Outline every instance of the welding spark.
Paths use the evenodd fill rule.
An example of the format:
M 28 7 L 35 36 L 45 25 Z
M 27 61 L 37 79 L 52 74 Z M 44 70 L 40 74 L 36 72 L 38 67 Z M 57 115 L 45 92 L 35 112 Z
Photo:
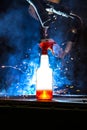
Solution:
M 1 66 L 1 68 L 13 68 L 13 69 L 21 71 L 22 73 L 26 73 L 25 72 L 21 70 L 21 69 L 14 66 L 3 66 L 5 65 Z

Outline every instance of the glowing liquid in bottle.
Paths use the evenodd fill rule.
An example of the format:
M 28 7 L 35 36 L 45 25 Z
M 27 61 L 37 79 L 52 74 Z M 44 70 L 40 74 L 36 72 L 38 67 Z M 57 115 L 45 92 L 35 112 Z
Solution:
M 52 98 L 52 90 L 37 90 L 36 95 L 37 95 L 37 99 L 40 100 L 51 100 Z

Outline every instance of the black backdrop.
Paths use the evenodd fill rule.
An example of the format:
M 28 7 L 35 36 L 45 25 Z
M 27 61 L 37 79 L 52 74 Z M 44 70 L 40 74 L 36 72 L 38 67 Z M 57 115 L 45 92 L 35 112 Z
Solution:
M 27 1 L 23 0 L 2 0 L 4 1 L 0 1 L 0 66 L 4 64 L 6 64 L 6 62 L 10 54 L 16 55 L 16 61 L 12 60 L 12 58 L 10 59 L 13 66 L 15 64 L 13 63 L 18 63 L 21 61 L 21 57 L 23 57 L 26 50 L 27 46 L 29 42 L 27 42 L 32 40 L 30 39 L 36 39 L 39 34 L 38 30 L 36 33 L 36 29 L 38 28 L 38 24 L 36 25 L 32 23 L 37 23 L 36 21 L 29 16 L 28 11 L 28 5 Z M 86 62 L 87 56 L 87 12 L 86 14 L 87 6 L 87 0 L 82 1 L 76 0 L 62 0 L 62 2 L 64 5 L 69 7 L 81 17 L 83 21 L 83 28 L 81 32 L 81 37 L 79 41 L 79 55 L 80 59 L 78 63 L 77 61 L 75 64 L 75 66 L 79 66 L 79 80 L 82 80 L 83 82 L 82 84 L 84 87 L 83 93 L 87 92 L 86 84 L 87 82 L 87 73 L 86 75 L 87 67 L 87 60 Z M 23 44 L 26 40 L 26 46 Z M 16 10 L 17 8 L 17 11 L 14 11 L 14 9 Z M 33 45 L 28 45 L 31 46 Z M 32 27 L 33 25 L 33 29 Z M 18 29 L 20 30 L 17 30 Z M 78 70 L 78 67 L 77 68 Z

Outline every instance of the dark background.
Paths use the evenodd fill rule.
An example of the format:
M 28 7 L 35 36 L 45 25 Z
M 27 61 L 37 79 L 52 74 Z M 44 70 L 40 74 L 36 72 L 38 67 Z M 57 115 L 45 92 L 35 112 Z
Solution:
M 28 3 L 24 0 L 1 0 L 0 3 L 0 66 L 5 65 L 10 65 L 15 66 L 15 64 L 19 65 L 22 61 L 22 60 L 26 59 L 25 56 L 27 54 L 27 48 L 31 48 L 36 45 L 35 42 L 37 43 L 39 39 L 38 23 L 33 19 L 29 16 L 28 9 Z M 25 128 L 25 126 L 30 127 L 32 122 L 32 127 L 34 124 L 34 120 L 36 124 L 37 120 L 37 124 L 41 124 L 46 127 L 48 123 L 50 128 L 51 124 L 47 122 L 52 121 L 53 126 L 60 127 L 66 122 L 65 127 L 70 128 L 70 126 L 75 127 L 76 127 L 76 123 L 78 129 L 81 124 L 83 129 L 86 123 L 85 121 L 86 113 L 86 112 L 83 107 L 81 107 L 80 111 L 72 105 L 74 107 L 70 112 L 68 108 L 66 112 L 65 106 L 62 110 L 61 108 L 57 111 L 52 110 L 40 109 L 40 108 L 41 107 L 39 103 L 39 108 L 38 108 L 34 110 L 34 108 L 28 109 L 20 109 L 15 106 L 15 104 L 11 103 L 13 104 L 11 108 L 9 110 L 8 104 L 7 102 L 7 108 L 0 107 L 0 120 L 2 124 L 6 122 L 6 129 L 8 125 L 10 129 L 12 122 L 13 122 L 13 126 L 20 127 L 24 125 Z M 75 66 L 78 70 L 75 75 L 78 79 L 80 81 L 81 89 L 81 94 L 87 94 L 87 43 L 87 12 L 86 14 L 87 8 L 87 0 L 79 1 L 81 0 L 63 0 L 63 4 L 64 4 L 74 10 L 83 20 L 83 28 L 81 32 L 81 38 L 80 36 L 78 47 L 79 45 L 79 52 L 77 57 L 81 58 L 80 59 L 79 61 L 75 63 Z M 6 90 L 9 86 L 5 83 L 7 82 L 4 83 L 2 79 L 4 79 L 6 76 L 8 80 L 9 79 L 10 73 L 5 72 L 9 72 L 6 68 L 4 72 L 2 68 L 0 68 L 0 76 L 1 74 L 0 81 L 0 89 L 3 94 L 4 92 L 4 87 Z M 32 57 L 27 57 L 33 59 L 37 57 L 37 52 L 34 50 L 38 48 L 36 48 L 32 49 L 34 54 L 36 55 L 32 55 Z M 12 81 L 13 83 L 13 79 L 18 80 L 13 77 Z M 46 123 L 45 119 L 48 119 Z M 15 76 L 16 72 L 14 72 Z M 28 52 L 29 53 L 31 54 L 31 52 Z M 12 72 L 13 70 L 9 71 Z M 6 88 L 6 84 L 7 86 L 7 88 Z M 58 116 L 57 114 L 58 111 Z M 54 125 L 53 123 L 54 120 Z M 39 127 L 38 125 L 36 126 Z
M 21 63 L 25 58 L 26 60 L 26 55 L 27 55 L 27 59 L 34 59 L 38 56 L 37 52 L 38 52 L 36 44 L 40 38 L 39 35 L 39 29 L 38 31 L 39 26 L 38 22 L 30 16 L 28 12 L 28 8 L 29 4 L 24 0 L 3 0 L 1 1 L 0 2 L 0 66 L 6 65 L 7 66 L 13 66 L 21 64 Z M 79 57 L 79 60 L 76 60 L 74 66 L 75 70 L 74 68 L 75 74 L 74 73 L 75 82 L 75 86 L 79 86 L 75 89 L 81 89 L 81 94 L 87 94 L 87 86 L 86 88 L 87 80 L 87 73 L 86 75 L 87 69 L 87 26 L 87 12 L 86 14 L 87 8 L 87 2 L 86 0 L 82 1 L 76 0 L 63 0 L 62 3 L 63 4 L 66 6 L 67 6 L 82 18 L 83 22 L 83 27 L 80 33 L 80 36 L 79 41 L 77 47 L 78 53 L 76 53 L 76 58 L 78 59 Z M 7 83 L 1 80 L 0 81 L 1 82 L 0 89 L 2 92 L 3 88 L 7 89 L 9 84 L 10 84 L 11 80 L 14 80 L 11 75 L 10 81 Z M 6 71 L 8 72 L 8 70 L 4 70 L 3 72 L 1 67 L 0 72 L 1 78 L 9 78 L 9 75 L 10 71 L 7 75 Z M 16 77 L 15 82 L 17 81 L 20 76 Z M 30 51 L 28 50 L 32 48 L 32 56 Z M 14 72 L 14 76 L 16 73 L 17 72 Z M 31 57 L 29 55 L 30 52 Z M 72 91 L 71 91 L 72 93 L 74 92 Z M 6 86 L 7 84 L 7 88 Z

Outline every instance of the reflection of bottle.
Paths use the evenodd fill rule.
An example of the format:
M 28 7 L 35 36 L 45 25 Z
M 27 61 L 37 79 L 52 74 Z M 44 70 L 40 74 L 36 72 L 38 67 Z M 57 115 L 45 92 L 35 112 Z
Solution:
M 36 98 L 39 100 L 51 100 L 52 98 L 53 91 L 52 88 L 52 70 L 49 66 L 49 59 L 47 54 L 44 55 L 44 54 L 41 55 L 40 68 L 39 67 L 37 71 L 37 75 L 36 90 Z

